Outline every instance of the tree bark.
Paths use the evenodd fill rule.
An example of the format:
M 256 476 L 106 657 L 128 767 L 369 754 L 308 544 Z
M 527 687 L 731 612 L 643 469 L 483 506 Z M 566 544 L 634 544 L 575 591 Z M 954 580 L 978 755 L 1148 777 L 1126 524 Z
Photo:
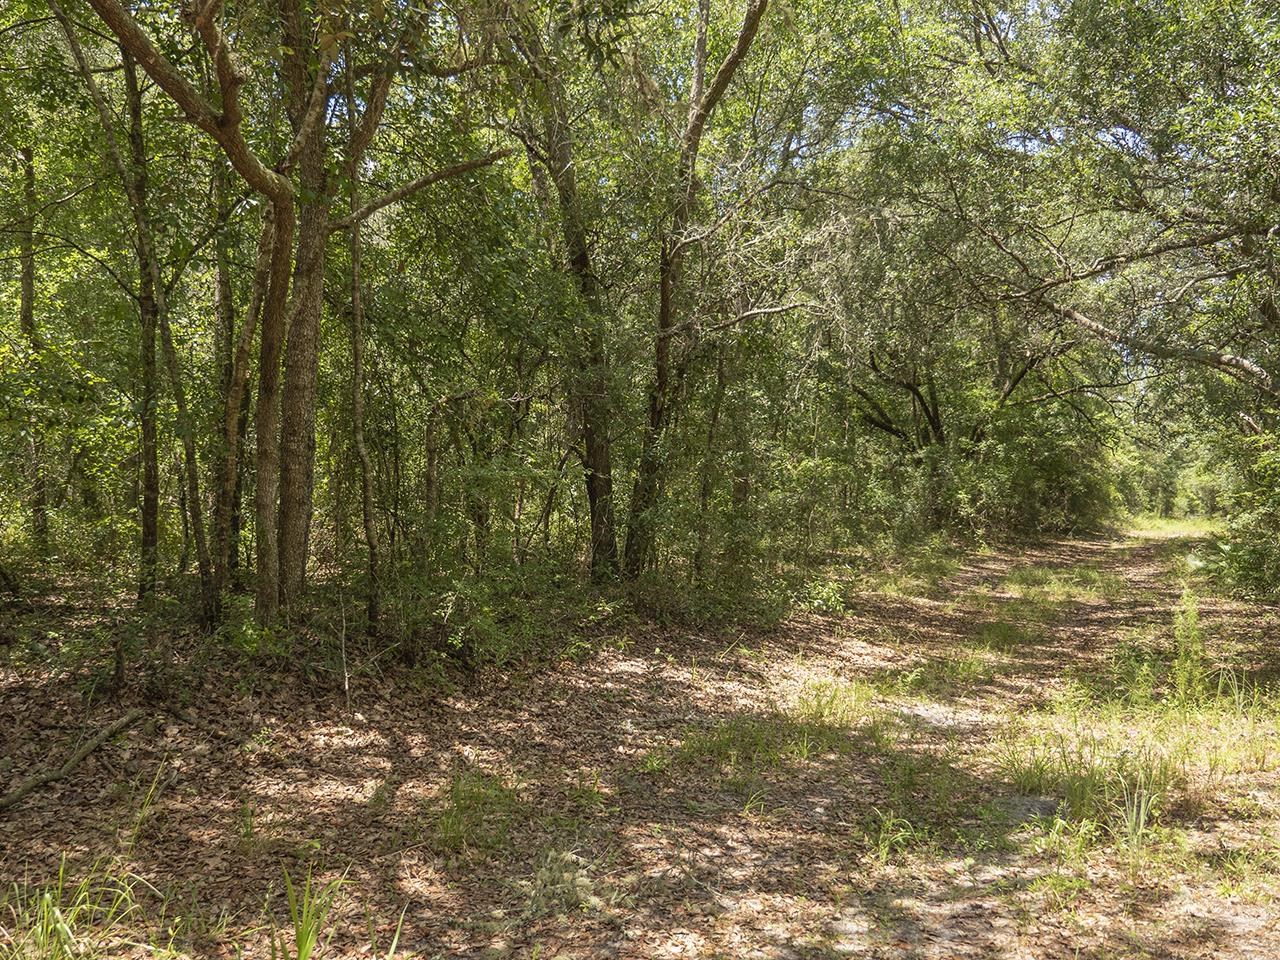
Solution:
M 287 336 L 281 421 L 280 526 L 280 604 L 286 607 L 303 593 L 309 549 L 309 535 L 313 502 L 316 397 L 320 323 L 323 300 L 326 243 L 329 231 L 328 177 L 325 168 L 325 145 L 324 126 L 319 124 L 303 152 L 299 167 L 299 183 L 304 200 L 299 204 L 298 239 L 291 308 Z
M 590 512 L 591 540 L 590 565 L 594 578 L 607 578 L 618 573 L 618 552 L 614 504 L 610 428 L 609 365 L 604 336 L 605 316 L 594 271 L 581 208 L 573 154 L 572 135 L 566 119 L 559 114 L 560 101 L 547 111 L 548 149 L 551 176 L 557 190 L 567 262 L 577 284 L 586 311 L 579 323 L 577 365 L 576 399 L 582 421 L 584 477 Z
M 274 213 L 269 209 L 264 218 L 259 237 L 252 288 L 246 318 L 232 349 L 230 340 L 234 335 L 234 314 L 230 298 L 229 267 L 219 254 L 219 283 L 220 295 L 227 298 L 223 321 L 226 329 L 228 355 L 224 371 L 224 397 L 221 428 L 223 449 L 216 510 L 215 556 L 216 578 L 220 591 L 229 582 L 231 571 L 237 568 L 241 513 L 240 495 L 243 475 L 243 450 L 248 421 L 250 402 L 248 387 L 251 349 L 270 281 L 271 262 L 274 243 Z
M 359 161 L 354 118 L 354 96 L 351 83 L 351 63 L 349 47 L 347 53 L 347 85 L 349 142 L 348 175 L 350 183 L 350 208 L 353 218 L 349 233 L 351 280 L 352 417 L 353 425 L 353 439 L 361 469 L 362 518 L 368 559 L 366 598 L 367 628 L 370 635 L 377 632 L 380 616 L 380 578 L 378 541 L 373 494 L 373 470 L 365 438 L 364 387 L 364 346 L 363 342 L 364 310 L 361 286 L 361 221 L 353 216 L 359 209 Z
M 613 487 L 609 361 L 606 345 L 606 318 L 591 257 L 576 171 L 573 129 L 566 97 L 554 59 L 535 30 L 515 36 L 517 46 L 540 86 L 538 97 L 528 95 L 518 78 L 515 85 L 527 103 L 535 105 L 542 124 L 541 150 L 535 150 L 531 141 L 526 143 L 537 189 L 549 208 L 550 204 L 541 170 L 545 168 L 555 189 L 565 260 L 580 295 L 582 309 L 575 314 L 576 337 L 573 378 L 569 387 L 570 399 L 582 425 L 582 465 L 590 519 L 590 567 L 594 579 L 609 579 L 618 573 L 618 552 Z
M 34 237 L 36 220 L 38 215 L 34 158 L 34 150 L 28 146 L 20 148 L 19 153 L 22 170 L 25 217 L 19 229 L 20 285 L 19 324 L 37 365 L 42 363 L 43 344 L 35 318 L 35 264 Z M 30 498 L 32 542 L 38 557 L 48 557 L 50 550 L 50 542 L 48 516 L 49 504 L 48 488 L 44 462 L 44 430 L 41 424 L 33 422 L 30 427 L 30 473 L 31 477 Z
M 206 627 L 211 627 L 219 616 L 219 602 L 205 530 L 194 429 L 168 316 L 159 261 L 148 205 L 149 168 L 143 129 L 142 100 L 135 62 L 127 49 L 121 46 L 129 120 L 128 137 L 130 153 L 128 170 L 114 144 L 108 113 L 102 117 L 110 148 L 119 162 L 120 174 L 135 217 L 140 275 L 140 314 L 152 313 L 159 329 L 162 350 L 174 399 L 182 448 L 187 514 L 195 549 L 200 586 L 202 620 Z M 105 112 L 105 105 L 86 70 L 95 100 Z

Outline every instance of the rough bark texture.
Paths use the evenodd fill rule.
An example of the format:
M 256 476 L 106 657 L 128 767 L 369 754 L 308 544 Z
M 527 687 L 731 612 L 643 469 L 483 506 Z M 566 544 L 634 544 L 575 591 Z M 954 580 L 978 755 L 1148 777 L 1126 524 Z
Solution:
M 299 167 L 299 180 L 303 201 L 299 204 L 297 252 L 287 336 L 281 419 L 280 456 L 279 577 L 280 602 L 284 607 L 302 595 L 308 556 L 314 474 L 316 396 L 319 334 L 323 297 L 326 240 L 329 232 L 329 201 L 325 166 L 323 126 L 319 125 L 303 152 Z
M 309 550 L 309 536 L 313 502 L 316 397 L 320 322 L 322 314 L 326 242 L 330 231 L 329 210 L 331 200 L 327 164 L 327 57 L 320 58 L 313 41 L 314 15 L 296 0 L 282 0 L 280 7 L 284 55 L 285 104 L 294 137 L 294 149 L 298 162 L 299 200 L 297 246 L 285 352 L 280 434 L 279 603 L 286 607 L 303 594 Z M 318 69 L 312 61 L 322 59 Z

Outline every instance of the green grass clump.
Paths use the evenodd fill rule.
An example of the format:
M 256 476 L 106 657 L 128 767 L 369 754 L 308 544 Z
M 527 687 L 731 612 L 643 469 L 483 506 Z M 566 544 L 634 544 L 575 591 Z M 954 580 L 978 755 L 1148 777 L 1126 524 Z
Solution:
M 692 732 L 675 751 L 674 759 L 680 763 L 713 762 L 733 776 L 777 767 L 788 762 L 805 761 L 820 753 L 850 747 L 849 732 L 875 719 L 876 713 L 873 703 L 875 688 L 861 681 L 819 679 L 806 682 L 791 703 L 771 711 L 733 716 L 710 728 Z
M 877 676 L 877 684 L 888 693 L 903 696 L 920 696 L 936 699 L 944 699 L 960 696 L 992 681 L 997 673 L 997 659 L 986 649 L 970 649 L 948 657 L 931 657 L 911 668 L 896 668 L 880 672 Z
M 90 868 L 81 880 L 73 880 L 65 858 L 54 881 L 46 885 L 13 884 L 0 902 L 0 934 L 0 960 L 97 960 L 114 956 L 140 909 L 135 896 L 136 878 L 127 874 L 117 874 L 101 863 Z
M 790 712 L 797 721 L 823 726 L 849 728 L 869 717 L 875 690 L 870 684 L 860 681 L 817 680 L 806 683 L 800 691 Z
M 1227 805 L 1241 792 L 1240 778 L 1273 768 L 1280 737 L 1280 715 L 1270 697 L 1236 670 L 1210 666 L 1194 597 L 1188 590 L 1174 613 L 1171 642 L 1162 643 L 1157 632 L 1149 631 L 1118 644 L 1101 671 L 1081 679 L 1050 708 L 1022 719 L 995 749 L 999 771 L 1019 793 L 1045 795 L 1058 800 L 1058 818 L 1073 825 L 1074 835 L 1097 845 L 1110 844 L 1139 862 L 1154 837 L 1173 838 L 1172 830 L 1205 809 Z
M 295 884 L 287 869 L 283 872 L 290 922 L 288 936 L 285 929 L 277 927 L 273 932 L 271 943 L 271 960 L 311 960 L 320 956 L 325 950 L 333 931 L 329 919 L 343 881 L 340 877 L 322 885 L 315 880 L 309 868 L 302 886 Z
M 1001 620 L 983 624 L 978 630 L 976 638 L 979 645 L 986 649 L 1004 652 L 1011 652 L 1035 644 L 1041 637 L 1040 632 L 1032 626 L 1022 623 Z
M 471 850 L 492 851 L 508 844 L 512 828 L 520 815 L 522 807 L 517 791 L 497 776 L 483 772 L 467 771 L 456 776 L 447 789 L 442 807 L 434 822 L 434 841 L 440 849 L 453 852 L 466 852 Z

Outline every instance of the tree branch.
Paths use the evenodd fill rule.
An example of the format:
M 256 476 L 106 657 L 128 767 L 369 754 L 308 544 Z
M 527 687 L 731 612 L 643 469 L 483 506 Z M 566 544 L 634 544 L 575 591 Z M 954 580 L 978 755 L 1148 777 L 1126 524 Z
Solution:
M 349 229 L 353 224 L 363 221 L 377 211 L 406 198 L 429 185 L 459 176 L 474 170 L 490 165 L 514 152 L 514 148 L 505 148 L 474 159 L 455 164 L 411 181 L 371 201 L 341 220 L 331 221 L 328 230 L 333 231 Z

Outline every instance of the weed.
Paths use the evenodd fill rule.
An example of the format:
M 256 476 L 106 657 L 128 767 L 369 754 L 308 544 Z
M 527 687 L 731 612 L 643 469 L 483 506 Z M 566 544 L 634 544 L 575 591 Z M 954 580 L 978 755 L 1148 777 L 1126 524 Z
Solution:
M 1088 889 L 1090 884 L 1086 878 L 1059 871 L 1055 871 L 1035 878 L 1028 886 L 1028 892 L 1043 897 L 1050 909 L 1060 910 L 1071 906 L 1082 892 Z
M 919 828 L 906 819 L 897 815 L 891 810 L 885 811 L 875 808 L 872 813 L 867 831 L 867 838 L 870 842 L 872 855 L 880 864 L 885 864 L 906 854 L 911 848 L 928 841 L 927 830 Z
M 592 770 L 588 772 L 579 772 L 573 785 L 568 788 L 568 796 L 574 804 L 582 809 L 593 810 L 601 809 L 605 805 L 607 796 L 602 788 L 599 771 Z
M 79 882 L 70 879 L 67 860 L 63 857 L 56 880 L 43 888 L 14 884 L 0 903 L 9 918 L 0 947 L 1 960 L 82 960 L 113 955 L 113 946 L 124 933 L 138 907 L 134 894 L 135 878 L 129 875 L 116 876 L 103 864 L 95 864 Z
M 1164 794 L 1160 785 L 1149 782 L 1149 770 L 1139 767 L 1133 775 L 1122 779 L 1118 830 L 1120 842 L 1133 859 L 1135 867 L 1139 864 L 1154 821 L 1160 815 Z
M 845 609 L 845 586 L 836 580 L 819 579 L 807 583 L 793 596 L 793 602 L 799 609 L 822 613 L 842 613 Z
M 661 749 L 647 750 L 641 755 L 639 765 L 643 772 L 652 776 L 657 776 L 667 771 L 671 762 L 671 755 L 668 751 Z
M 1174 658 L 1171 668 L 1172 698 L 1175 703 L 1185 706 L 1200 702 L 1207 693 L 1208 675 L 1205 665 L 1205 647 L 1199 621 L 1198 606 L 1194 596 L 1188 588 L 1184 593 L 1174 620 Z
M 292 880 L 288 870 L 284 870 L 284 881 L 292 929 L 292 951 L 286 941 L 283 931 L 277 928 L 273 932 L 271 943 L 272 960 L 312 960 L 322 952 L 332 934 L 328 921 L 344 878 L 338 878 L 321 885 L 315 881 L 309 867 L 303 886 L 299 889 Z
M 801 723 L 829 726 L 852 727 L 867 717 L 875 689 L 869 684 L 859 681 L 844 681 L 822 680 L 807 682 L 798 695 L 791 713 Z
M 583 912 L 597 912 L 617 904 L 623 900 L 623 894 L 608 884 L 596 879 L 592 874 L 590 863 L 573 851 L 551 850 L 543 854 L 531 878 L 515 884 L 525 900 L 525 918 L 532 918 L 554 913 Z
M 931 657 L 913 668 L 889 670 L 879 674 L 879 682 L 898 695 L 921 695 L 934 698 L 954 697 L 970 691 L 975 687 L 991 682 L 997 671 L 989 653 L 977 649 L 950 657 Z
M 516 790 L 508 786 L 499 778 L 490 774 L 468 771 L 456 776 L 450 784 L 444 804 L 434 824 L 434 840 L 440 848 L 447 851 L 490 850 L 499 848 L 506 843 L 521 806 Z

